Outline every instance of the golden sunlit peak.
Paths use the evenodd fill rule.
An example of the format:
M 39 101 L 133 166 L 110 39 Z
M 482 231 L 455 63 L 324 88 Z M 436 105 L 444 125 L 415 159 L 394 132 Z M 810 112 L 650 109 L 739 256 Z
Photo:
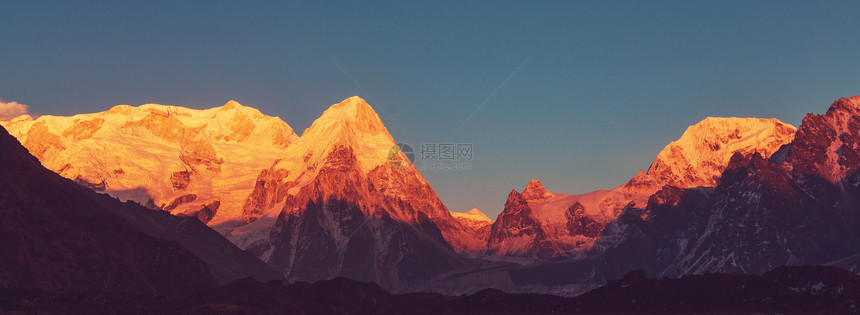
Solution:
M 465 212 L 456 212 L 450 211 L 451 215 L 459 219 L 463 219 L 475 221 L 477 222 L 492 223 L 493 221 L 477 208 L 473 208 L 472 210 Z
M 311 129 L 328 125 L 334 125 L 347 124 L 352 126 L 350 128 L 361 133 L 375 134 L 385 129 L 379 117 L 370 105 L 358 96 L 353 96 L 331 106 L 323 112 L 322 116 L 311 126 Z
M 224 110 L 228 110 L 240 107 L 242 107 L 242 105 L 234 100 L 230 100 L 222 106 L 223 111 Z
M 544 188 L 542 184 L 539 180 L 535 179 L 531 179 L 527 185 L 527 189 L 530 187 L 542 189 Z
M 337 104 L 332 105 L 331 108 L 351 108 L 366 107 L 370 107 L 368 103 L 365 100 L 358 96 L 353 96 L 343 100 Z

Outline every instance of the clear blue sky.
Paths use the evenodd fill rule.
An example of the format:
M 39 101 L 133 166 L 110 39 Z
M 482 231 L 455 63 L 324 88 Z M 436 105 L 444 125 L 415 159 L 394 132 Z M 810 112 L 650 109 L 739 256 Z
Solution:
M 774 117 L 797 126 L 806 112 L 822 113 L 834 99 L 860 94 L 860 2 L 774 1 L 602 1 L 580 2 L 569 1 L 333 2 L 191 1 L 84 2 L 1 1 L 0 6 L 0 99 L 28 104 L 34 113 L 61 115 L 101 111 L 117 104 L 163 103 L 196 108 L 216 107 L 231 99 L 284 119 L 300 134 L 328 106 L 354 94 L 365 98 L 378 112 L 396 140 L 414 144 L 429 142 L 473 143 L 472 171 L 423 172 L 443 201 L 454 211 L 478 207 L 495 218 L 511 188 L 522 189 L 530 178 L 541 179 L 549 190 L 571 194 L 615 187 L 649 166 L 656 154 L 690 125 L 708 116 Z

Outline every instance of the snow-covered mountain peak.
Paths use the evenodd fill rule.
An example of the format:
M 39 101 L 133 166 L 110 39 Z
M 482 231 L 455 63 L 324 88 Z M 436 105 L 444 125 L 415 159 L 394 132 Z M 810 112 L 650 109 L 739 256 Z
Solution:
M 25 114 L 14 118 L 9 121 L 11 123 L 16 121 L 23 122 L 35 120 L 34 119 L 31 115 Z
M 234 100 L 230 100 L 221 107 L 221 110 L 229 110 L 239 107 L 237 108 L 245 107 L 241 105 L 241 104 Z
M 488 224 L 492 224 L 493 220 L 491 219 L 478 209 L 476 208 L 466 212 L 451 212 L 451 215 L 458 219 L 463 220 L 469 220 L 479 222 L 484 222 Z
M 433 276 L 464 263 L 454 250 L 477 252 L 486 245 L 473 240 L 480 231 L 455 219 L 437 197 L 433 189 L 399 149 L 375 112 L 363 99 L 352 97 L 330 107 L 292 144 L 280 153 L 278 160 L 269 168 L 259 173 L 256 186 L 243 205 L 243 216 L 248 224 L 227 231 L 228 237 L 241 247 L 254 253 L 292 279 L 326 279 L 336 275 L 344 275 L 388 285 L 422 275 L 424 271 Z M 405 253 L 414 253 L 419 256 L 400 257 Z
M 689 127 L 679 139 L 670 143 L 658 155 L 647 172 L 639 174 L 620 188 L 636 192 L 655 191 L 664 185 L 669 185 L 685 188 L 701 186 L 715 187 L 718 179 L 734 153 L 750 154 L 756 151 L 766 157 L 774 153 L 783 145 L 791 142 L 797 129 L 776 119 L 708 117 L 696 124 Z
M 277 161 L 267 170 L 261 173 L 257 181 L 261 183 L 243 207 L 246 220 L 253 221 L 267 213 L 277 214 L 282 209 L 290 213 L 301 213 L 309 200 L 343 200 L 356 204 L 364 211 L 378 215 L 384 210 L 392 217 L 408 223 L 417 219 L 419 211 L 414 211 L 420 206 L 426 208 L 422 213 L 433 220 L 454 220 L 438 199 L 429 184 L 399 149 L 373 109 L 363 99 L 352 97 L 330 107 L 303 134 L 298 140 L 281 152 Z M 381 209 L 375 203 L 389 198 L 399 204 L 410 200 L 427 199 L 404 204 L 414 209 L 402 210 L 400 205 Z M 350 185 L 343 184 L 352 181 Z
M 395 149 L 396 145 L 393 139 L 374 110 L 361 98 L 354 96 L 330 107 L 308 128 L 304 132 L 301 137 L 282 154 L 282 158 L 272 167 L 276 169 L 286 169 L 291 171 L 288 181 L 299 180 L 299 183 L 307 183 L 312 179 L 322 166 L 329 162 L 329 157 L 334 151 L 343 149 L 351 151 L 355 156 L 360 170 L 365 174 L 377 167 L 386 163 L 408 161 L 404 155 Z
M 338 132 L 346 132 L 359 137 L 375 136 L 381 133 L 385 137 L 393 142 L 393 138 L 390 135 L 377 114 L 366 101 L 357 96 L 353 96 L 329 107 L 303 134 L 312 134 Z
M 212 214 L 217 210 L 217 218 L 228 219 L 241 214 L 242 203 L 254 186 L 256 174 L 261 170 L 270 167 L 279 153 L 298 138 L 291 127 L 279 118 L 267 116 L 255 109 L 230 100 L 223 106 L 202 110 L 159 104 L 146 104 L 138 106 L 118 105 L 102 112 L 65 117 L 45 115 L 34 120 L 21 118 L 1 124 L 20 141 L 48 168 L 66 177 L 104 191 L 123 200 L 133 200 L 151 207 L 159 207 L 177 214 L 190 214 L 205 208 Z

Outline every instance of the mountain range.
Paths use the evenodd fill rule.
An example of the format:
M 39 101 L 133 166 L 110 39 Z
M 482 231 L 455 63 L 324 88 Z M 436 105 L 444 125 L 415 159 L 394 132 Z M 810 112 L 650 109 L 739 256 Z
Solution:
M 547 190 L 538 179 L 530 181 L 522 192 L 512 189 L 496 221 L 475 209 L 466 213 L 450 212 L 398 146 L 370 105 L 356 96 L 331 106 L 299 136 L 283 121 L 232 101 L 207 111 L 152 104 L 135 107 L 120 104 L 105 112 L 70 116 L 19 117 L 1 124 L 17 141 L 5 134 L 3 145 L 6 182 L 3 227 L 10 237 L 3 248 L 30 248 L 0 270 L 4 287 L 25 287 L 28 281 L 39 287 L 67 289 L 80 278 L 109 276 L 97 273 L 116 267 L 118 275 L 104 279 L 104 288 L 128 286 L 136 292 L 191 291 L 251 276 L 257 280 L 318 281 L 340 277 L 375 283 L 394 292 L 431 291 L 462 295 L 493 287 L 504 291 L 577 295 L 638 269 L 653 277 L 679 277 L 713 272 L 759 274 L 787 265 L 830 265 L 856 269 L 860 237 L 851 231 L 860 221 L 860 96 L 836 100 L 824 115 L 806 115 L 799 129 L 771 118 L 707 118 L 692 126 L 660 152 L 649 167 L 616 188 L 583 194 L 564 194 Z M 44 265 L 58 275 L 42 274 L 36 262 L 56 260 L 38 255 L 57 247 L 67 265 Z M 95 229 L 110 235 L 104 244 L 86 243 Z M 152 254 L 159 258 L 168 247 L 171 267 L 159 267 L 162 260 L 147 261 Z M 59 235 L 73 235 L 61 244 L 52 244 Z M 109 255 L 99 252 L 100 245 L 112 249 Z M 106 264 L 83 268 L 90 261 Z M 130 250 L 138 239 L 140 252 Z M 120 236 L 116 229 L 133 231 Z
M 67 178 L 125 201 L 132 200 L 153 209 L 162 209 L 178 215 L 199 215 L 202 220 L 228 221 L 242 216 L 242 205 L 254 187 L 254 181 L 259 171 L 269 167 L 286 147 L 298 138 L 290 127 L 279 118 L 266 116 L 255 109 L 230 101 L 223 106 L 206 110 L 196 110 L 173 106 L 150 104 L 139 106 L 118 105 L 104 112 L 63 117 L 45 115 L 35 120 L 26 114 L 2 125 L 48 168 Z
M 495 255 L 532 257 L 579 256 L 595 245 L 606 225 L 617 218 L 625 207 L 644 207 L 651 196 L 665 186 L 681 188 L 714 187 L 734 154 L 748 155 L 757 152 L 768 157 L 783 145 L 792 141 L 796 128 L 774 119 L 734 118 L 713 118 L 709 117 L 687 129 L 679 139 L 666 146 L 657 156 L 647 172 L 640 172 L 628 182 L 614 189 L 597 191 L 579 195 L 560 194 L 549 191 L 536 179 L 528 183 L 522 193 L 512 190 L 507 199 L 504 209 L 494 224 L 488 243 L 489 253 Z

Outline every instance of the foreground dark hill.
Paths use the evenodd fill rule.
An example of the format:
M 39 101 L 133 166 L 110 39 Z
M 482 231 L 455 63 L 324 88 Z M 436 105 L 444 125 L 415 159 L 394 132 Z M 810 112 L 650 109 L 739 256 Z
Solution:
M 646 278 L 643 271 L 630 272 L 623 279 L 611 281 L 605 286 L 575 298 L 533 294 L 511 294 L 489 289 L 471 295 L 454 297 L 432 293 L 390 294 L 374 283 L 363 283 L 341 278 L 312 283 L 298 283 L 284 286 L 279 282 L 262 283 L 251 279 L 238 280 L 203 294 L 188 297 L 172 298 L 119 293 L 77 292 L 0 291 L 0 310 L 52 313 L 125 313 L 129 312 L 167 314 L 278 314 L 282 313 L 367 314 L 463 314 L 560 313 L 684 313 L 717 312 L 740 313 L 816 313 L 839 314 L 860 313 L 860 276 L 839 268 L 829 267 L 782 267 L 759 276 L 736 274 L 709 274 L 662 280 Z
M 3 254 L 0 264 L 0 288 L 9 289 L 70 290 L 89 290 L 151 294 L 185 294 L 202 290 L 243 277 L 255 277 L 262 280 L 275 279 L 279 276 L 250 254 L 240 250 L 193 218 L 181 218 L 151 211 L 134 204 L 123 204 L 107 196 L 97 194 L 44 168 L 16 139 L 0 127 L 0 250 Z
M 0 129 L 0 223 L 0 251 L 4 252 L 0 264 L 0 287 L 9 288 L 111 290 L 157 294 L 168 294 L 199 290 L 216 284 L 215 280 L 203 262 L 177 243 L 153 238 L 137 230 L 130 224 L 101 207 L 98 202 L 89 196 L 90 191 L 42 167 L 38 160 L 4 130 Z
M 106 195 L 91 193 L 92 197 L 101 205 L 139 230 L 155 238 L 175 241 L 188 250 L 204 262 L 218 283 L 223 284 L 246 277 L 252 277 L 261 281 L 266 281 L 276 279 L 284 279 L 281 275 L 251 253 L 240 249 L 230 242 L 220 234 L 204 224 L 198 218 L 191 216 L 175 216 L 163 211 L 154 211 L 138 204 L 133 202 L 119 203 L 114 199 Z

